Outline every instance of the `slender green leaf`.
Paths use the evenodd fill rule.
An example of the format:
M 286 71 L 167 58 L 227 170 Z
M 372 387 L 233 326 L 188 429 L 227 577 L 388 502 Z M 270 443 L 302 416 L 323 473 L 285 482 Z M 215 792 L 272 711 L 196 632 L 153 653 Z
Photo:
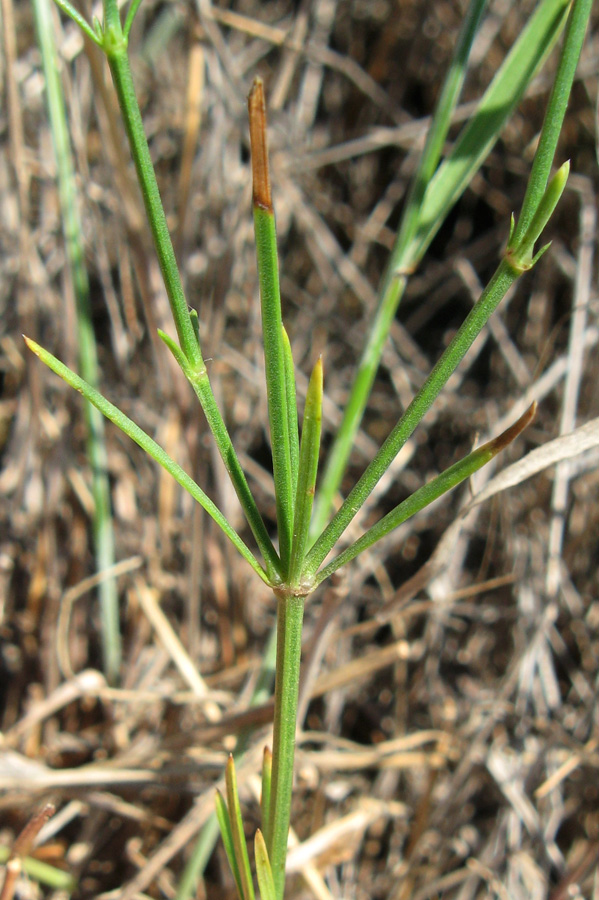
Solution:
M 123 31 L 126 38 L 128 38 L 134 20 L 142 0 L 132 0 L 128 10 Z
M 276 895 L 271 866 L 265 841 L 261 831 L 258 829 L 256 833 L 254 841 L 256 868 L 261 900 L 276 900 Z
M 512 237 L 514 246 L 522 239 L 530 224 L 545 193 L 561 130 L 592 6 L 592 0 L 574 0 L 567 23 L 563 46 L 546 111 L 540 137 L 528 182 L 524 201 L 515 231 Z
M 244 897 L 240 872 L 236 855 L 231 822 L 228 809 L 224 799 L 217 789 L 215 799 L 216 814 L 225 851 L 236 883 L 239 899 L 244 900 Z
M 266 132 L 266 114 L 263 85 L 260 79 L 256 79 L 248 98 L 253 185 L 253 212 L 261 306 L 265 369 L 276 503 L 280 555 L 284 578 L 288 570 L 291 545 L 293 514 L 293 483 L 287 402 L 288 391 L 286 374 L 284 338 L 282 322 L 275 220 L 271 194 Z
M 242 900 L 254 900 L 254 889 L 242 819 L 238 793 L 234 758 L 230 754 L 225 771 L 225 779 L 227 800 L 235 857 L 237 862 L 242 889 Z
M 302 429 L 294 520 L 292 544 L 288 583 L 293 588 L 300 588 L 302 569 L 309 536 L 309 529 L 316 484 L 320 445 L 323 392 L 323 368 L 322 361 L 320 357 L 314 367 L 308 387 Z
M 485 465 L 518 436 L 533 419 L 537 404 L 533 404 L 518 421 L 498 437 L 488 442 L 443 472 L 433 480 L 416 491 L 408 498 L 397 506 L 361 537 L 319 572 L 314 581 L 314 588 L 344 565 L 375 544 L 408 519 L 450 490 L 461 483 Z
M 262 778 L 261 801 L 261 810 L 262 830 L 267 832 L 269 828 L 270 800 L 271 796 L 272 768 L 272 753 L 269 747 L 265 747 L 263 755 Z
M 221 528 L 236 548 L 265 583 L 270 584 L 267 574 L 251 552 L 217 507 L 191 477 L 148 435 L 122 412 L 71 370 L 33 340 L 24 337 L 29 349 L 34 353 L 51 369 L 73 388 L 78 391 L 126 434 L 167 471 L 171 474 L 182 487 L 189 492 Z
M 291 347 L 287 332 L 283 325 L 282 331 L 283 342 L 285 378 L 287 401 L 287 410 L 290 451 L 290 460 L 292 480 L 292 492 L 294 497 L 297 490 L 297 481 L 299 465 L 299 438 L 297 404 L 297 397 L 293 359 Z
M 91 27 L 87 21 L 68 0 L 55 0 L 56 4 L 62 12 L 72 19 L 89 38 L 98 46 L 102 47 L 101 35 L 96 34 L 95 30 Z
M 548 184 L 526 229 L 520 232 L 519 240 L 515 231 L 508 244 L 507 255 L 514 265 L 518 266 L 525 270 L 532 267 L 538 260 L 539 254 L 533 256 L 535 243 L 545 228 L 561 197 L 566 185 L 571 165 L 567 161 L 560 168 Z M 541 249 L 541 254 L 547 249 L 548 245 Z

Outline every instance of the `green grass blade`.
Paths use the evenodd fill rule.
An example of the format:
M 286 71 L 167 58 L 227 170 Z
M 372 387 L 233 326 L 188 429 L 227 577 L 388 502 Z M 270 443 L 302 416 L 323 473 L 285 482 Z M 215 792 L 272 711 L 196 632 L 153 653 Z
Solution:
M 421 157 L 407 198 L 398 233 L 391 255 L 389 270 L 391 272 L 403 267 L 403 256 L 419 226 L 422 203 L 428 186 L 439 163 L 454 112 L 457 106 L 467 71 L 469 55 L 488 0 L 471 0 L 469 7 L 462 24 L 451 64 L 438 99 Z
M 443 472 L 433 480 L 416 491 L 408 498 L 397 506 L 360 538 L 320 571 L 315 578 L 315 587 L 344 565 L 375 544 L 408 519 L 437 499 L 461 483 L 485 465 L 514 440 L 530 423 L 534 417 L 537 404 L 533 404 L 521 418 L 501 435 L 485 444 Z
M 267 574 L 251 552 L 217 507 L 191 477 L 150 437 L 137 425 L 95 389 L 38 344 L 25 336 L 28 348 L 68 384 L 78 391 L 102 413 L 142 448 L 146 453 L 163 467 L 198 502 L 220 527 L 239 552 L 265 583 L 270 584 Z
M 88 280 L 74 166 L 71 152 L 64 98 L 60 78 L 49 0 L 34 0 L 33 6 L 45 80 L 48 112 L 57 167 L 57 175 L 67 262 L 72 277 L 75 300 L 76 322 L 79 363 L 84 379 L 95 387 L 99 383 L 96 343 L 91 317 Z M 107 455 L 102 415 L 89 403 L 85 401 L 84 410 L 87 428 L 87 453 L 91 468 L 94 505 L 92 525 L 96 566 L 99 573 L 114 566 L 115 552 Z M 121 664 L 121 641 L 117 584 L 115 578 L 104 578 L 98 586 L 102 640 L 103 666 L 108 681 L 113 684 L 118 680 Z
M 215 800 L 216 814 L 227 858 L 236 883 L 239 899 L 244 900 L 242 882 L 236 855 L 232 828 L 228 808 L 219 790 L 217 790 Z
M 261 812 L 262 830 L 267 833 L 269 829 L 270 800 L 271 796 L 272 770 L 272 754 L 271 749 L 265 746 L 263 756 L 261 796 Z
M 176 900 L 188 900 L 196 896 L 197 884 L 200 873 L 204 871 L 206 865 L 211 855 L 218 836 L 218 824 L 214 815 L 207 822 L 193 848 L 189 859 L 177 887 Z M 276 629 L 272 629 L 266 645 L 258 677 L 249 703 L 250 707 L 264 704 L 271 697 L 275 671 L 276 641 L 277 636 Z M 249 726 L 239 734 L 234 757 L 236 764 L 240 761 L 248 745 L 253 729 Z
M 292 544 L 288 583 L 293 589 L 300 586 L 303 564 L 308 543 L 310 522 L 315 491 L 320 447 L 323 393 L 323 359 L 319 358 L 313 369 L 307 392 L 301 438 Z
M 271 192 L 266 133 L 266 116 L 263 84 L 256 78 L 248 99 L 253 182 L 253 211 L 261 305 L 265 369 L 279 540 L 279 547 L 284 579 L 287 575 L 290 554 L 293 517 L 293 484 L 287 403 L 287 386 L 283 330 L 282 323 L 275 221 Z
M 261 900 L 276 900 L 276 895 L 273 877 L 265 841 L 261 831 L 258 829 L 256 833 L 254 842 L 256 866 L 258 883 L 260 891 Z
M 225 771 L 225 778 L 227 801 L 230 820 L 234 852 L 239 872 L 243 900 L 254 900 L 255 896 L 252 877 L 242 819 L 238 793 L 234 758 L 230 754 Z
M 297 408 L 297 396 L 293 357 L 289 338 L 286 330 L 283 325 L 282 331 L 283 339 L 284 365 L 287 402 L 287 410 L 290 451 L 290 460 L 292 480 L 292 492 L 294 497 L 297 490 L 297 481 L 299 465 L 299 434 Z

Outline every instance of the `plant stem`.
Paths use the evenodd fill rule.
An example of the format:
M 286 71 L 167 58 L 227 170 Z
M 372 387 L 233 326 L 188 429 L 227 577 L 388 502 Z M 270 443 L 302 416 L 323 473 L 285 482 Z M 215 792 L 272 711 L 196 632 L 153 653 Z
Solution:
M 277 650 L 273 739 L 273 751 L 270 808 L 267 833 L 265 839 L 271 864 L 277 900 L 283 900 L 286 861 L 292 793 L 296 722 L 300 671 L 301 639 L 304 605 L 304 597 L 292 595 L 279 597 L 277 615 Z
M 122 32 L 116 0 L 105 0 L 105 30 L 104 45 L 139 181 L 144 203 L 180 344 L 191 367 L 198 370 L 204 367 L 202 355 L 190 318 L 171 239 L 164 211 L 136 96 L 127 51 L 127 41 Z
M 123 37 L 114 0 L 106 0 L 105 14 L 106 18 L 105 49 L 113 78 L 141 188 L 147 215 L 149 221 L 181 347 L 187 362 L 184 372 L 199 399 L 207 421 L 247 519 L 264 559 L 270 579 L 276 582 L 281 574 L 278 557 L 252 495 L 213 393 L 193 324 L 188 309 L 164 212 L 136 97 L 128 58 L 126 41 Z

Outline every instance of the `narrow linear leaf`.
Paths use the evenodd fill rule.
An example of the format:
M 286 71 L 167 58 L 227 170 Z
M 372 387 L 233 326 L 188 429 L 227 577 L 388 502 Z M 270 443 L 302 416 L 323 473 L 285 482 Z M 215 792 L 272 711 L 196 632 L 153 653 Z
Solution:
M 307 392 L 301 440 L 291 555 L 289 570 L 289 583 L 291 587 L 298 587 L 301 580 L 302 568 L 308 543 L 310 522 L 315 491 L 320 445 L 323 392 L 323 370 L 322 359 L 319 358 L 313 369 Z
M 416 428 L 441 391 L 508 290 L 521 274 L 510 262 L 503 259 L 479 299 L 462 324 L 423 384 L 383 444 L 328 525 L 309 551 L 304 566 L 304 576 L 306 580 L 315 575 L 330 552 L 400 450 Z
M 276 900 L 276 896 L 274 882 L 267 849 L 262 832 L 258 829 L 255 836 L 254 843 L 256 868 L 258 883 L 260 891 L 261 900 Z
M 287 409 L 292 485 L 293 496 L 297 490 L 297 480 L 299 464 L 299 434 L 297 408 L 297 396 L 293 357 L 289 338 L 284 325 L 282 329 L 287 403 Z
M 231 823 L 227 806 L 220 792 L 217 789 L 215 800 L 216 814 L 225 850 L 233 876 L 235 880 L 240 900 L 244 900 L 242 885 L 239 869 L 236 858 Z
M 85 243 L 80 211 L 80 200 L 69 134 L 69 125 L 54 34 L 51 0 L 32 0 L 45 81 L 47 106 L 55 158 L 67 267 L 75 300 L 75 313 L 79 368 L 86 381 L 95 387 L 100 383 L 95 332 L 92 321 L 89 280 L 85 260 Z M 91 404 L 85 402 L 84 409 L 87 430 L 86 445 L 91 474 L 93 509 L 91 518 L 96 568 L 98 572 L 110 569 L 115 559 L 115 541 L 103 417 Z M 122 658 L 118 589 L 115 579 L 104 578 L 98 588 L 102 642 L 103 669 L 110 683 L 116 684 L 119 678 Z
M 444 471 L 430 482 L 419 489 L 385 516 L 380 521 L 318 573 L 314 582 L 314 588 L 345 564 L 376 543 L 412 516 L 461 483 L 485 465 L 512 442 L 532 421 L 536 412 L 536 402 L 509 428 L 498 437 L 486 443 L 458 462 Z
M 225 771 L 225 779 L 228 809 L 229 813 L 234 851 L 238 867 L 242 889 L 242 900 L 254 900 L 255 896 L 246 841 L 243 828 L 243 824 L 239 800 L 235 767 L 233 756 L 230 754 Z
M 132 0 L 129 8 L 127 14 L 123 31 L 124 35 L 128 38 L 132 25 L 142 0 Z
M 261 306 L 269 423 L 271 440 L 280 552 L 283 573 L 287 573 L 290 553 L 293 516 L 293 481 L 292 477 L 284 343 L 282 322 L 275 220 L 271 194 L 266 133 L 266 114 L 263 83 L 256 78 L 248 98 L 253 184 L 253 210 Z
M 167 471 L 171 474 L 180 485 L 198 502 L 220 527 L 239 552 L 265 583 L 270 584 L 266 573 L 252 553 L 216 506 L 193 479 L 147 434 L 121 411 L 96 390 L 36 342 L 24 336 L 27 346 L 44 363 L 67 383 L 92 403 L 102 414 L 116 425 Z
M 269 818 L 272 774 L 272 753 L 269 747 L 265 746 L 263 755 L 262 778 L 261 801 L 260 800 L 261 810 L 262 829 L 264 833 L 269 833 Z
M 507 253 L 514 264 L 526 268 L 532 267 L 548 246 L 542 248 L 537 255 L 533 256 L 535 243 L 545 228 L 557 205 L 566 186 L 570 169 L 570 164 L 567 160 L 557 171 L 547 186 L 538 204 L 537 209 L 520 239 L 516 238 L 516 234 L 513 230 L 508 245 Z
M 189 365 L 188 361 L 180 347 L 170 336 L 161 329 L 157 329 L 158 336 L 169 349 L 183 373 L 187 376 L 189 372 Z

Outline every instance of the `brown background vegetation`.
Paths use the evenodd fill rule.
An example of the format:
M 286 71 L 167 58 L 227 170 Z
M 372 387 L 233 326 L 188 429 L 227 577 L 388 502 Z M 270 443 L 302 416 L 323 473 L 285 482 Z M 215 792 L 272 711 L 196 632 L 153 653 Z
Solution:
M 274 616 L 273 600 L 193 502 L 112 425 L 107 432 L 116 537 L 124 650 L 123 681 L 115 691 L 89 672 L 101 666 L 97 596 L 83 581 L 94 572 L 90 517 L 91 496 L 81 399 L 26 353 L 20 335 L 25 331 L 76 368 L 73 292 L 66 269 L 54 164 L 31 8 L 15 4 L 15 63 L 2 69 L 4 95 L 16 90 L 23 143 L 10 131 L 7 104 L 0 116 L 1 267 L 0 546 L 1 657 L 0 842 L 8 845 L 35 809 L 51 798 L 63 813 L 45 855 L 78 877 L 77 897 L 173 896 L 196 831 L 212 807 L 213 786 L 243 724 L 255 717 L 254 751 L 244 789 L 247 822 L 258 821 L 251 779 L 267 734 L 268 708 L 247 714 L 247 698 Z M 310 599 L 306 612 L 304 712 L 300 727 L 293 825 L 302 843 L 288 895 L 385 899 L 599 897 L 597 662 L 599 651 L 597 450 L 494 497 L 448 531 L 471 491 L 464 487 L 421 514 Z M 320 352 L 325 362 L 325 449 L 347 398 L 410 173 L 454 43 L 463 4 L 447 0 L 320 0 L 184 4 L 144 0 L 131 38 L 134 78 L 190 301 L 198 310 L 210 375 L 262 510 L 274 521 L 252 229 L 245 97 L 256 72 L 266 81 L 284 307 L 303 394 L 311 365 Z M 558 156 L 573 160 L 571 182 L 550 228 L 552 251 L 508 298 L 355 525 L 355 533 L 537 399 L 537 422 L 499 460 L 500 467 L 598 415 L 598 312 L 595 249 L 597 38 L 589 35 Z M 93 315 L 105 394 L 162 443 L 243 531 L 241 515 L 188 388 L 154 335 L 158 325 L 173 333 L 108 77 L 96 53 L 87 57 L 75 27 L 56 20 L 84 226 Z M 400 308 L 343 487 L 350 487 L 432 366 L 500 258 L 512 212 L 519 208 L 549 85 L 551 61 L 438 236 Z M 533 5 L 494 2 L 477 45 L 463 103 L 481 95 Z M 233 883 L 219 846 L 208 864 L 200 895 L 233 897 Z M 151 621 L 159 604 L 182 644 L 169 653 Z M 208 699 L 177 668 L 183 648 L 208 682 Z

